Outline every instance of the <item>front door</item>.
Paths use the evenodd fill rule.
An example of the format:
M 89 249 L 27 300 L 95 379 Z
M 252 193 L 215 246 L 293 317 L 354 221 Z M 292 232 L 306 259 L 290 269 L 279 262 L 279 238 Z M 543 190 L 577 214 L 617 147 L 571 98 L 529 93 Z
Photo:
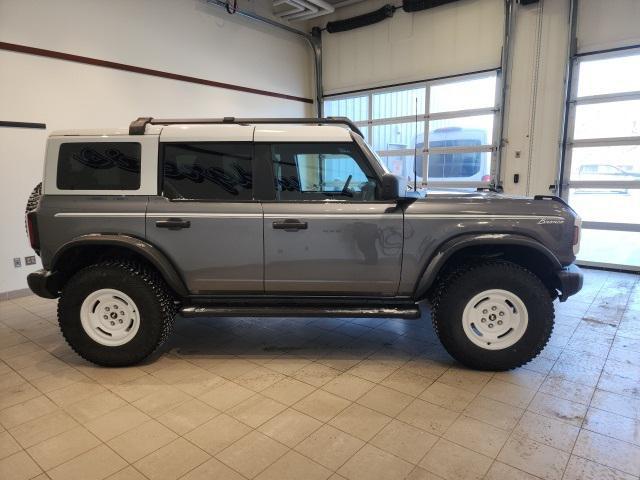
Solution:
M 146 219 L 146 235 L 152 244 L 164 252 L 182 275 L 189 291 L 197 294 L 263 293 L 263 219 L 261 204 L 253 199 L 253 149 L 250 130 L 246 142 L 223 142 L 179 141 L 161 143 L 161 195 L 150 197 Z
M 403 214 L 394 202 L 379 202 L 380 182 L 356 145 L 352 142 L 336 143 L 328 142 L 302 143 L 256 143 L 257 160 L 271 163 L 273 174 L 271 182 L 273 200 L 263 202 L 265 255 L 265 289 L 267 293 L 323 295 L 396 295 L 399 283 L 403 232 Z

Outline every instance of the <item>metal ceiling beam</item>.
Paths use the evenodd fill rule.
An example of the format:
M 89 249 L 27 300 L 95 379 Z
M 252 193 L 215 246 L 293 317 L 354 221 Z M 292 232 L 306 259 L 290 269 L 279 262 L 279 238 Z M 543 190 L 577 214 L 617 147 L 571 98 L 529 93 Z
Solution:
M 514 18 L 514 0 L 505 0 L 505 18 L 500 73 L 500 102 L 498 147 L 496 155 L 496 165 L 494 171 L 494 181 L 497 186 L 501 184 L 502 167 L 505 144 L 504 138 L 507 96 L 509 91 L 510 77 L 510 65 Z
M 569 13 L 569 34 L 567 50 L 567 57 L 565 67 L 565 76 L 563 88 L 563 100 L 562 119 L 560 137 L 560 149 L 558 157 L 557 172 L 555 187 L 555 194 L 566 199 L 568 191 L 568 176 L 571 170 L 566 171 L 567 156 L 567 152 L 569 140 L 569 127 L 571 103 L 571 88 L 574 81 L 573 75 L 574 71 L 573 67 L 576 60 L 577 44 L 577 28 L 578 0 L 570 0 Z
M 316 112 L 318 117 L 322 117 L 322 100 L 323 96 L 322 81 L 322 49 L 320 36 L 312 35 L 258 14 L 237 8 L 235 14 L 253 21 L 261 23 L 299 36 L 305 39 L 311 47 L 314 58 L 315 76 L 315 91 Z M 220 0 L 207 0 L 207 3 L 222 8 L 226 8 L 226 1 Z

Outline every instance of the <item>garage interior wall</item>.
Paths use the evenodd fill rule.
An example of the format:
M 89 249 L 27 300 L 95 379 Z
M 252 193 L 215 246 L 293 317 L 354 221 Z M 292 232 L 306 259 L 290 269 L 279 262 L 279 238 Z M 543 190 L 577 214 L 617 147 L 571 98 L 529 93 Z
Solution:
M 580 0 L 577 12 L 577 53 L 586 53 L 603 50 L 640 45 L 640 3 L 636 0 L 618 0 L 606 2 L 599 0 Z
M 323 85 L 325 95 L 427 79 L 500 67 L 504 17 L 502 0 L 463 0 L 458 2 L 411 14 L 398 10 L 392 18 L 377 24 L 351 31 L 331 34 L 323 32 Z M 323 22 L 347 18 L 374 10 L 390 2 L 381 0 L 363 2 L 339 10 L 331 16 L 322 18 Z
M 513 40 L 511 47 L 511 59 L 506 99 L 501 178 L 505 192 L 521 195 L 554 194 L 554 189 L 549 187 L 556 183 L 560 156 L 561 130 L 563 119 L 564 83 L 568 51 L 570 2 L 566 0 L 546 0 L 527 6 L 517 5 L 515 11 Z M 515 182 L 515 175 L 519 175 L 519 182 Z
M 504 24 L 504 0 L 461 0 L 456 2 L 412 14 L 398 10 L 392 18 L 375 25 L 341 33 L 323 33 L 323 82 L 325 94 L 333 94 L 468 73 L 475 71 L 500 67 Z M 550 187 L 556 184 L 561 148 L 561 132 L 563 120 L 564 85 L 569 40 L 570 0 L 542 0 L 530 5 L 515 4 L 510 60 L 506 93 L 501 180 L 506 193 L 529 195 L 555 193 Z M 611 2 L 596 0 L 578 0 L 578 52 L 640 44 L 640 3 L 635 0 L 618 0 Z M 343 19 L 371 11 L 389 2 L 381 0 L 361 3 L 342 9 L 327 19 Z
M 391 19 L 369 27 L 342 33 L 323 35 L 323 73 L 325 94 L 385 86 L 406 82 L 458 75 L 489 69 L 498 69 L 501 64 L 505 14 L 505 0 L 461 0 L 446 5 L 411 14 L 398 10 Z M 515 5 L 511 49 L 511 59 L 505 103 L 504 140 L 501 179 L 506 193 L 531 195 L 550 193 L 549 186 L 555 183 L 558 159 L 569 22 L 569 0 L 544 0 L 529 6 Z M 339 11 L 335 18 L 345 18 L 372 10 L 386 2 L 364 2 Z M 514 174 L 518 174 L 518 182 L 514 182 Z
M 0 0 L 0 41 L 57 51 L 312 99 L 313 68 L 310 49 L 304 39 L 227 14 L 224 10 L 200 0 L 58 0 L 52 3 L 29 0 Z M 32 254 L 24 230 L 23 208 L 30 191 L 41 180 L 46 136 L 52 130 L 72 128 L 126 127 L 136 117 L 306 116 L 314 114 L 313 104 L 188 83 L 55 59 L 0 50 L 0 120 L 46 123 L 47 130 L 0 128 L 0 159 L 4 173 L 0 177 L 0 202 L 3 221 L 0 245 L 0 293 L 26 288 L 26 274 L 39 266 L 24 267 L 24 257 Z M 271 14 L 268 2 L 244 0 L 238 6 L 267 16 Z M 13 268 L 13 257 L 22 258 L 22 268 Z

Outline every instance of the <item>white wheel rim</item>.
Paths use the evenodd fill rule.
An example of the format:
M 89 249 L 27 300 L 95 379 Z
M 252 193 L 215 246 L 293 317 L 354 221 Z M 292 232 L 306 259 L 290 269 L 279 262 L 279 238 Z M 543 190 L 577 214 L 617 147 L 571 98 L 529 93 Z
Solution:
M 471 298 L 464 309 L 462 321 L 465 334 L 475 345 L 487 350 L 499 350 L 507 348 L 518 342 L 527 330 L 528 320 L 528 313 L 524 302 L 516 295 L 508 291 L 499 289 L 485 290 Z
M 138 308 L 131 298 L 123 292 L 113 289 L 100 289 L 87 296 L 81 305 L 80 316 L 82 327 L 89 337 L 101 345 L 113 347 L 125 344 L 132 340 L 137 333 L 140 325 L 140 316 Z

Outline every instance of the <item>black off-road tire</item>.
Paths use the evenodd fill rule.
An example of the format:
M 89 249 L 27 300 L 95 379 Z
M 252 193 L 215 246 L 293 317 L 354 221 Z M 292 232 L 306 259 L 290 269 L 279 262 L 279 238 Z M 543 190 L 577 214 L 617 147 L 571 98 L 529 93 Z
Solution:
M 505 261 L 490 261 L 462 266 L 444 277 L 435 288 L 431 301 L 432 305 L 432 320 L 435 331 L 446 350 L 457 360 L 468 367 L 480 370 L 503 371 L 519 367 L 529 362 L 543 350 L 551 335 L 554 323 L 554 313 L 553 300 L 548 289 L 536 275 L 519 265 Z M 513 345 L 500 350 L 490 350 L 479 347 L 468 338 L 463 329 L 463 313 L 467 304 L 475 295 L 489 289 L 499 289 L 511 292 L 519 297 L 525 305 L 528 313 L 528 325 L 522 337 Z
M 169 337 L 173 328 L 176 306 L 174 299 L 161 277 L 155 272 L 135 262 L 120 260 L 111 260 L 88 266 L 77 272 L 65 285 L 58 303 L 58 319 L 63 336 L 72 349 L 87 361 L 106 367 L 116 367 L 133 365 L 143 360 L 161 347 Z M 140 316 L 140 325 L 136 334 L 129 342 L 119 346 L 105 346 L 95 341 L 85 332 L 80 319 L 81 306 L 87 296 L 98 290 L 107 288 L 119 290 L 129 296 L 137 305 Z

